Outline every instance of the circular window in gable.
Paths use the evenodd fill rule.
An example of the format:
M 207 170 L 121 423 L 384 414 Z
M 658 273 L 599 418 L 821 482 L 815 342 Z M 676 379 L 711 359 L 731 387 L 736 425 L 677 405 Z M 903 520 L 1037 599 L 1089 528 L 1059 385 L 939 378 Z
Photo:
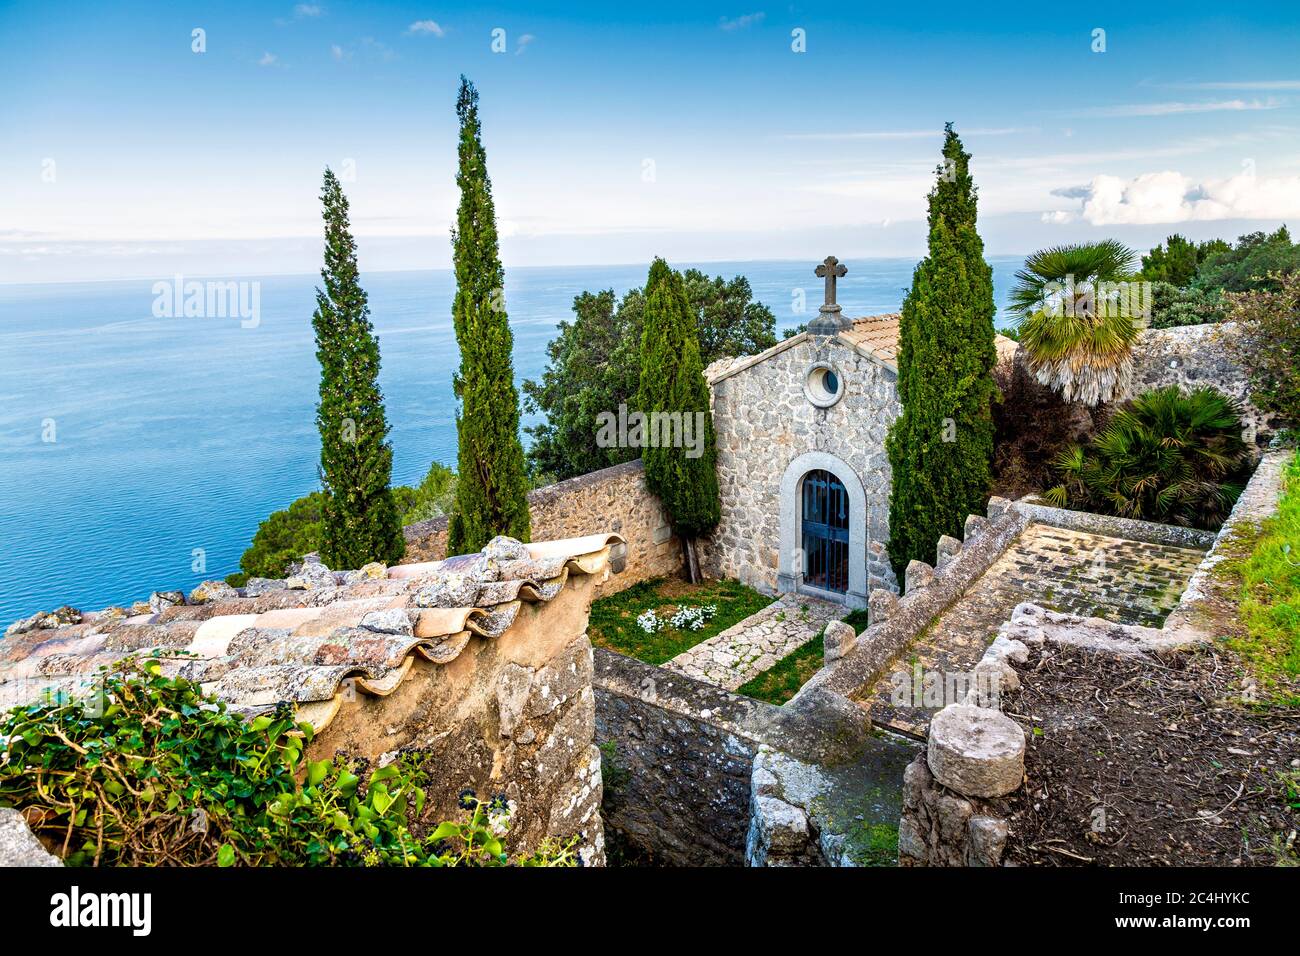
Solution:
M 804 385 L 805 396 L 815 406 L 825 408 L 832 406 L 842 398 L 845 385 L 840 375 L 832 365 L 820 361 L 809 368 Z

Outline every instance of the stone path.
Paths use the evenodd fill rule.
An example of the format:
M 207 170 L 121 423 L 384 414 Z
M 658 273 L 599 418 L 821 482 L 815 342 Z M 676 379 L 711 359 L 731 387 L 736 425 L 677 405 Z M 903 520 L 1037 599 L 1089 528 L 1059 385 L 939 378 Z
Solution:
M 666 663 L 664 667 L 728 690 L 735 690 L 757 675 L 771 668 L 785 656 L 816 637 L 828 621 L 843 618 L 848 610 L 842 605 L 800 595 L 782 595 L 769 606 L 732 626 L 714 637 L 694 646 Z
M 926 674 L 965 675 L 975 666 L 1003 623 L 1017 604 L 1030 601 L 1052 610 L 1157 628 L 1176 604 L 1204 554 L 1200 550 L 1152 544 L 1032 523 L 1003 555 L 950 608 L 933 621 L 886 676 L 860 698 L 870 707 L 875 723 L 916 736 L 924 736 L 936 706 L 896 706 L 896 691 L 901 685 L 915 691 L 918 667 L 922 681 Z

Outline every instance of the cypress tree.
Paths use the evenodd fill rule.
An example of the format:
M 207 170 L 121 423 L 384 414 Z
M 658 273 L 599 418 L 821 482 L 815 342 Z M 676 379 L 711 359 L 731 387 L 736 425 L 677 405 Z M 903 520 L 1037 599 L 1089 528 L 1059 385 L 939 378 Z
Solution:
M 453 323 L 462 361 L 452 384 L 461 404 L 457 416 L 459 450 L 456 507 L 449 521 L 448 554 L 477 552 L 495 535 L 507 535 L 526 542 L 529 538 L 528 484 L 523 450 L 519 437 L 519 397 L 513 381 L 512 338 L 503 299 L 504 274 L 499 256 L 495 214 L 478 116 L 478 93 L 463 75 L 456 107 L 460 125 L 457 183 L 461 196 L 456 227 L 452 234 L 457 290 L 453 306 Z
M 390 490 L 392 457 L 382 393 L 379 387 L 380 351 L 369 316 L 366 294 L 359 284 L 355 242 L 349 230 L 348 202 L 335 175 L 327 167 L 321 195 L 325 228 L 325 260 L 321 275 L 324 287 L 316 289 L 317 307 L 312 318 L 321 373 L 317 422 L 321 437 L 320 478 L 323 492 L 321 558 L 330 568 L 357 568 L 371 561 L 395 562 L 403 555 L 405 546 L 399 515 Z
M 642 456 L 648 488 L 659 497 L 684 548 L 688 573 L 693 582 L 700 578 L 694 539 L 716 527 L 721 513 L 716 467 L 716 444 L 694 313 L 690 306 L 682 276 L 670 269 L 664 260 L 656 259 L 650 269 L 646 292 L 640 362 L 640 380 L 635 407 L 648 417 L 645 426 L 649 437 L 653 412 L 680 413 L 682 428 L 691 427 L 694 448 L 643 446 Z
M 887 449 L 892 471 L 889 554 L 900 576 L 910 559 L 933 561 L 938 538 L 944 534 L 960 537 L 966 515 L 983 512 L 990 486 L 993 437 L 991 405 L 998 393 L 991 373 L 996 361 L 992 276 L 976 226 L 976 190 L 969 172 L 969 157 L 949 122 L 946 129 L 938 180 L 928 196 L 928 255 L 917 266 L 901 313 L 898 364 L 898 390 L 903 414 L 890 426 Z

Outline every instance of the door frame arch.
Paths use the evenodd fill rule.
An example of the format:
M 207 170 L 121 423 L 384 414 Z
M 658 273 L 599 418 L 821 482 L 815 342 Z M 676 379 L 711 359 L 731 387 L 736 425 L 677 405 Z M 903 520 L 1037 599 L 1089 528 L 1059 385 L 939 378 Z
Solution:
M 777 589 L 784 593 L 793 592 L 805 593 L 858 608 L 867 606 L 867 572 L 866 565 L 867 499 L 864 487 L 856 472 L 844 461 L 826 452 L 816 451 L 798 455 L 786 468 L 781 481 L 780 498 L 780 546 Z M 803 581 L 802 553 L 800 549 L 802 512 L 802 485 L 805 475 L 816 470 L 823 470 L 832 474 L 846 489 L 849 502 L 849 569 L 847 593 L 841 594 L 808 586 Z

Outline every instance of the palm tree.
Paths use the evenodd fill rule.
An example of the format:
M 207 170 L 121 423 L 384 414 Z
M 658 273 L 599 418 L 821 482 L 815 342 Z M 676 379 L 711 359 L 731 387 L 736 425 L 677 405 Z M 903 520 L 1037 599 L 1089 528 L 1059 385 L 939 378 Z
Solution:
M 1240 409 L 1228 398 L 1208 386 L 1185 395 L 1176 385 L 1144 393 L 1119 411 L 1087 448 L 1075 447 L 1061 454 L 1055 461 L 1063 482 L 1044 494 L 1053 505 L 1079 507 L 1123 517 L 1188 526 L 1217 527 L 1227 516 L 1243 487 L 1242 470 L 1248 456 L 1241 434 Z
M 1125 282 L 1130 279 L 1137 261 L 1137 253 L 1116 240 L 1093 243 L 1057 246 L 1034 253 L 1017 274 L 1009 308 L 1022 317 L 1019 332 L 1029 370 L 1041 384 L 1059 391 L 1064 399 L 1092 406 L 1125 398 L 1132 382 L 1132 345 L 1139 331 Z

